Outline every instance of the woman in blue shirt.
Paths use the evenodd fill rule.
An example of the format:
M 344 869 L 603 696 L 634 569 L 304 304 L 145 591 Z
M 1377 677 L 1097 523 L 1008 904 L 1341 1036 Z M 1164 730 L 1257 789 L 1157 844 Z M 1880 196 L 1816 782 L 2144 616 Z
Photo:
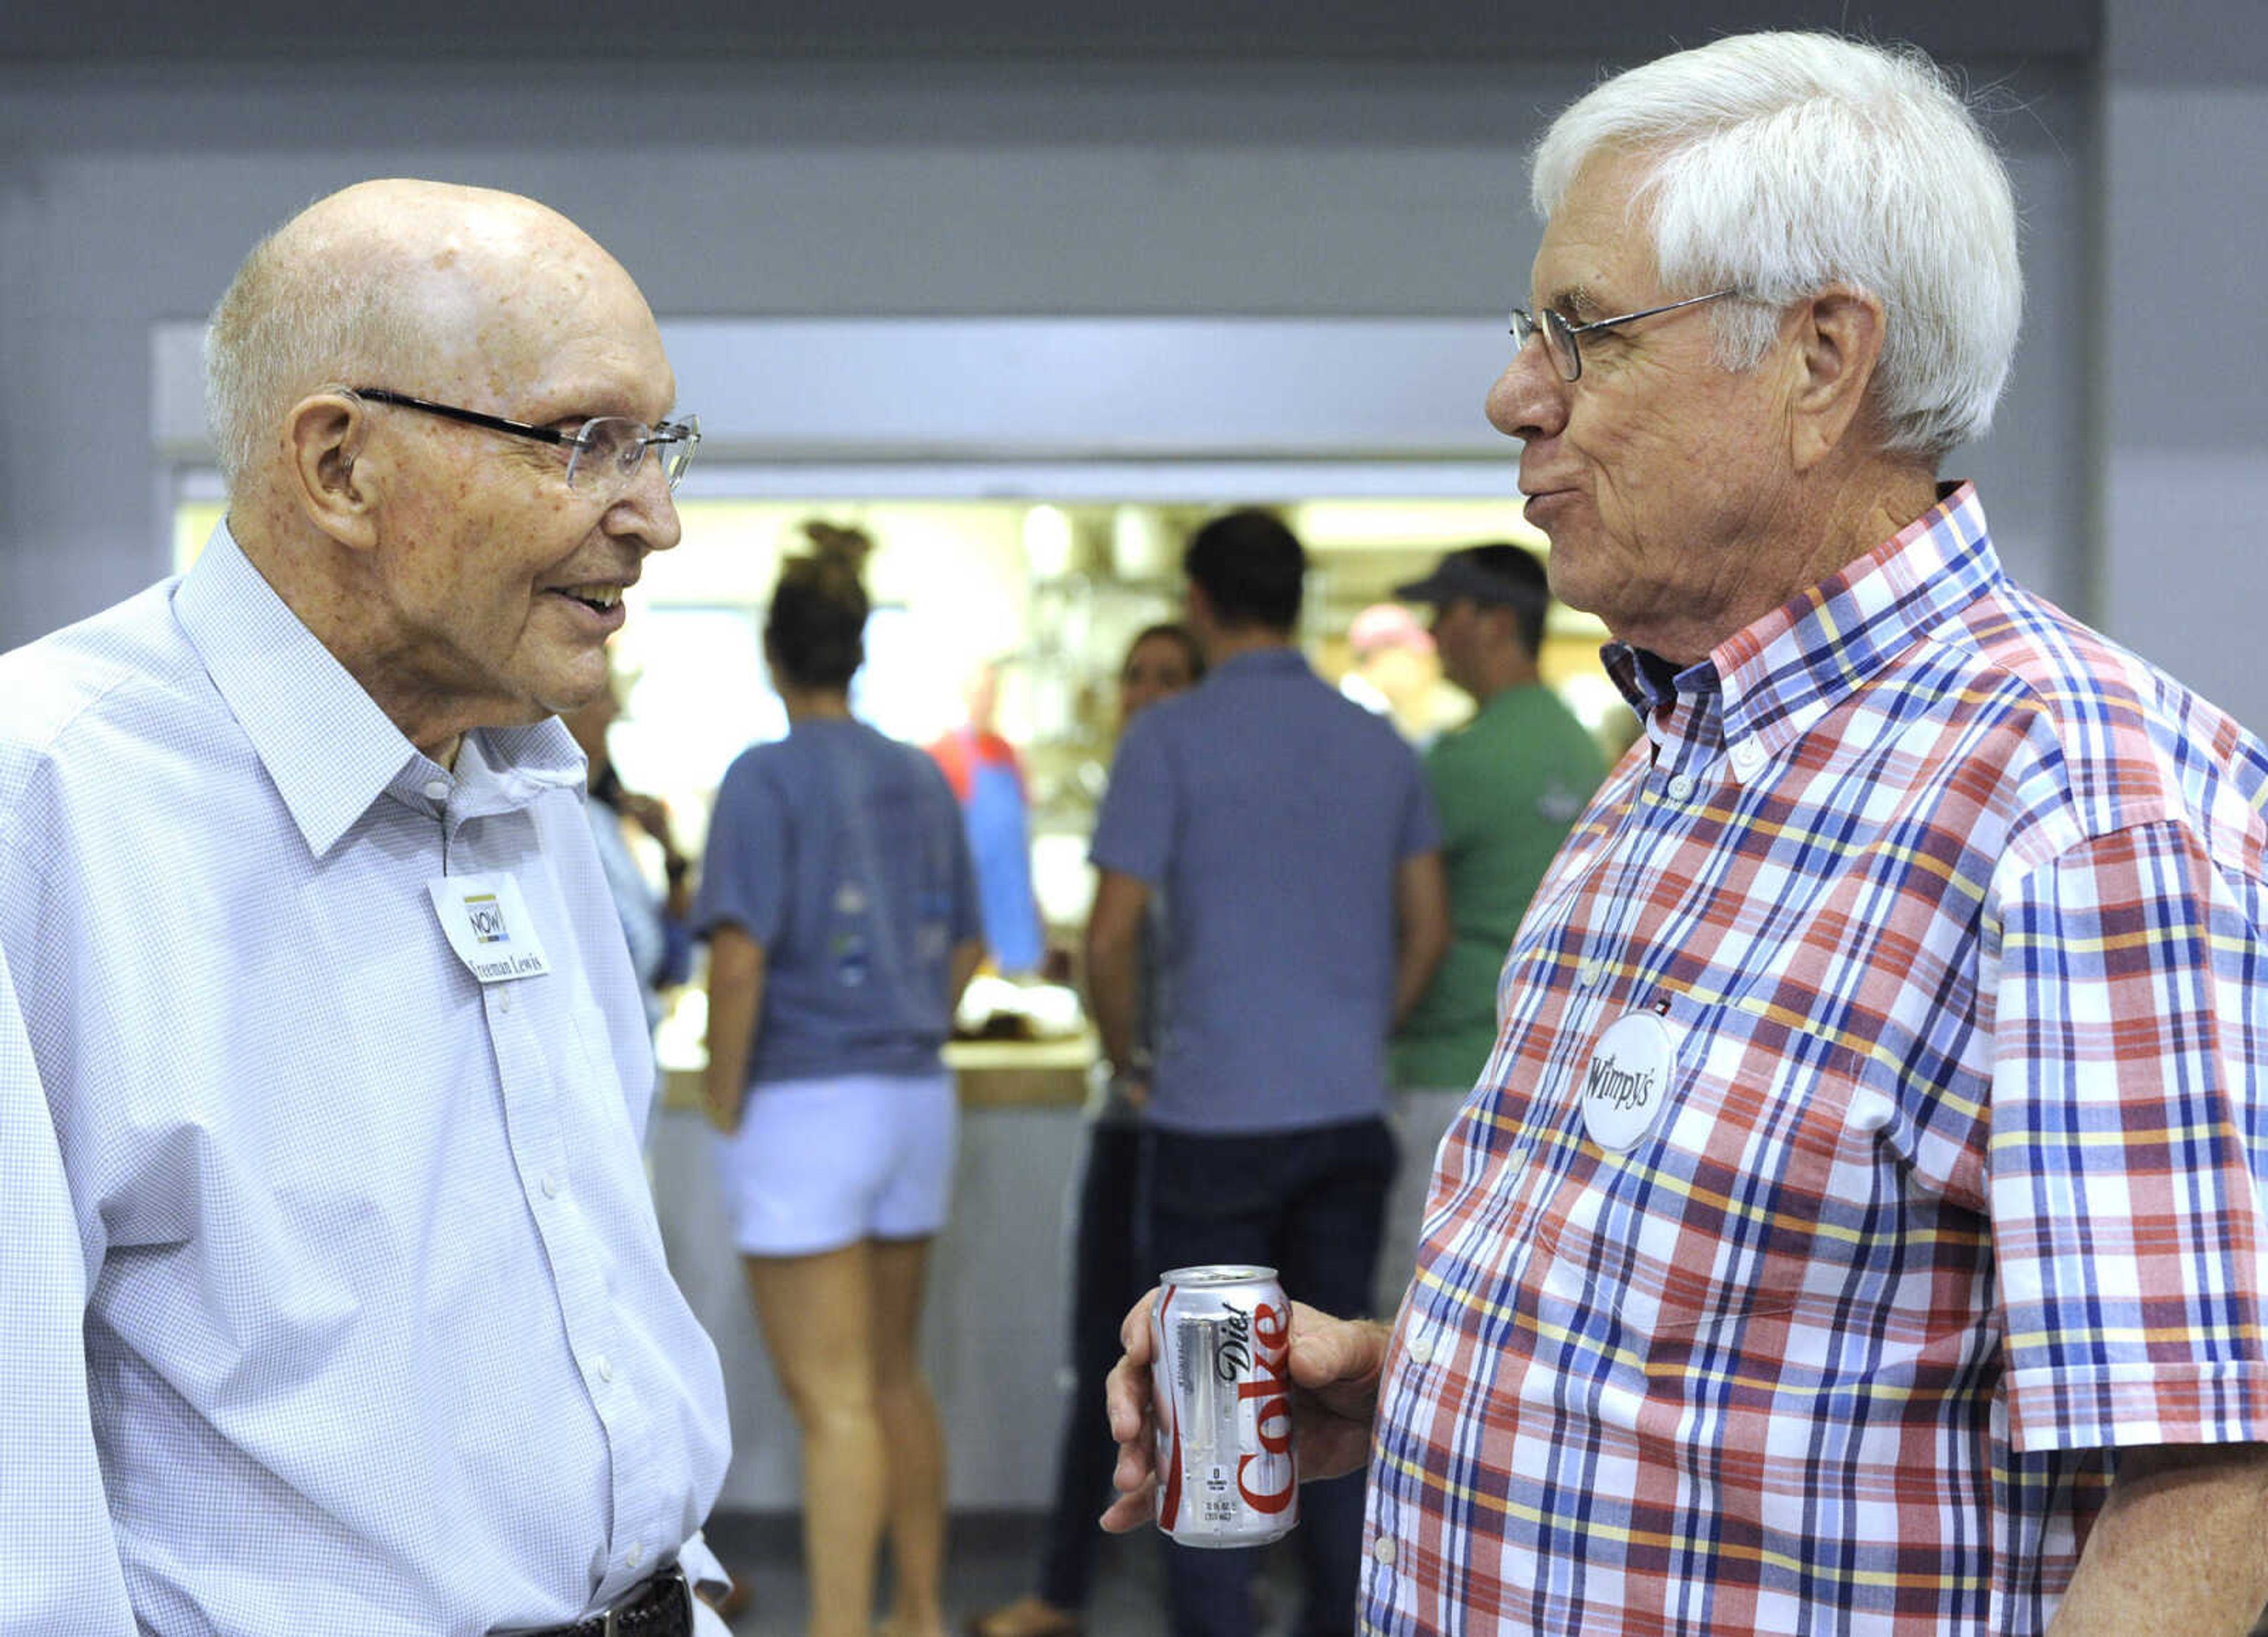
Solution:
M 764 652 L 791 725 L 784 740 L 751 747 L 727 771 L 713 814 L 695 920 L 710 942 L 708 1113 L 724 1134 L 727 1194 L 759 1325 L 801 1434 L 811 1637 L 869 1637 L 874 1551 L 886 1531 L 894 1554 L 892 1637 L 943 1637 L 944 1454 L 936 1411 L 915 1353 L 929 1241 L 945 1223 L 958 1119 L 954 1086 L 940 1055 L 960 993 L 983 956 L 977 900 L 957 802 L 931 759 L 851 718 L 848 701 L 868 607 L 853 558 L 822 543 L 821 554 L 784 564 L 764 627 Z

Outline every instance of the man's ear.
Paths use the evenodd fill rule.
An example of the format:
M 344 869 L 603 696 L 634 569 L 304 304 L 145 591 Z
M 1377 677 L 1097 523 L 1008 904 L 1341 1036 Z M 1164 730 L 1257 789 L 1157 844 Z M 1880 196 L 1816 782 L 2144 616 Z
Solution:
M 1884 335 L 1884 314 L 1880 298 L 1861 290 L 1834 284 L 1798 305 L 1791 316 L 1794 327 L 1791 356 L 1795 378 L 1789 408 L 1791 452 L 1797 472 L 1808 471 L 1837 450 L 1862 416 L 1880 361 Z
M 290 457 L 285 488 L 313 526 L 350 549 L 370 550 L 377 542 L 376 510 L 383 484 L 382 460 L 363 453 L 368 409 L 357 399 L 342 393 L 318 393 L 298 402 L 288 414 L 284 431 Z

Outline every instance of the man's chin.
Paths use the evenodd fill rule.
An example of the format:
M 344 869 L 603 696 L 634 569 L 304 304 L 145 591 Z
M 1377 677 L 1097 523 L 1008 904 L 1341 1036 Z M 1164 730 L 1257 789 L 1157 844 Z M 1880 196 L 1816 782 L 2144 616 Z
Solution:
M 1572 552 L 1556 547 L 1547 562 L 1547 579 L 1552 598 L 1572 610 L 1603 618 L 1603 604 L 1608 600 L 1601 595 L 1602 588 L 1579 565 Z
M 610 674 L 606 650 L 601 646 L 553 668 L 532 690 L 531 723 L 549 716 L 568 716 L 595 701 L 609 686 Z
M 595 681 L 557 689 L 544 699 L 541 708 L 545 715 L 570 715 L 593 703 L 608 689 L 608 679 L 602 670 Z

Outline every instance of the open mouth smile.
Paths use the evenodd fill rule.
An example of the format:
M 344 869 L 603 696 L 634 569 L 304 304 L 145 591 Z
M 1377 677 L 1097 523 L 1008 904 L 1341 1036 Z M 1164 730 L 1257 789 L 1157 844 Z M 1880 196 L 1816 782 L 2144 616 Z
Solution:
M 552 593 L 580 604 L 601 616 L 609 613 L 619 608 L 624 587 L 615 584 L 585 584 L 549 588 Z

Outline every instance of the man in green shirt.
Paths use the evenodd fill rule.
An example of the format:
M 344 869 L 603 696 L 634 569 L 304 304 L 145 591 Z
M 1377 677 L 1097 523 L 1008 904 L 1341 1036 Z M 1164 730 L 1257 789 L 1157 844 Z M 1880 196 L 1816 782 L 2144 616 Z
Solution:
M 1389 1309 L 1408 1278 L 1434 1148 L 1458 1106 L 1479 1077 L 1495 1044 L 1497 980 L 1525 909 L 1552 857 L 1606 772 L 1600 747 L 1557 694 L 1540 681 L 1537 666 L 1550 596 L 1544 569 L 1534 554 L 1500 542 L 1452 552 L 1427 577 L 1396 588 L 1397 599 L 1433 606 L 1432 630 L 1445 677 L 1476 701 L 1474 718 L 1436 740 L 1424 761 L 1440 820 L 1453 928 L 1452 943 L 1429 987 L 1392 1040 L 1391 1063 L 1403 1159 L 1381 1262 L 1381 1307 Z

